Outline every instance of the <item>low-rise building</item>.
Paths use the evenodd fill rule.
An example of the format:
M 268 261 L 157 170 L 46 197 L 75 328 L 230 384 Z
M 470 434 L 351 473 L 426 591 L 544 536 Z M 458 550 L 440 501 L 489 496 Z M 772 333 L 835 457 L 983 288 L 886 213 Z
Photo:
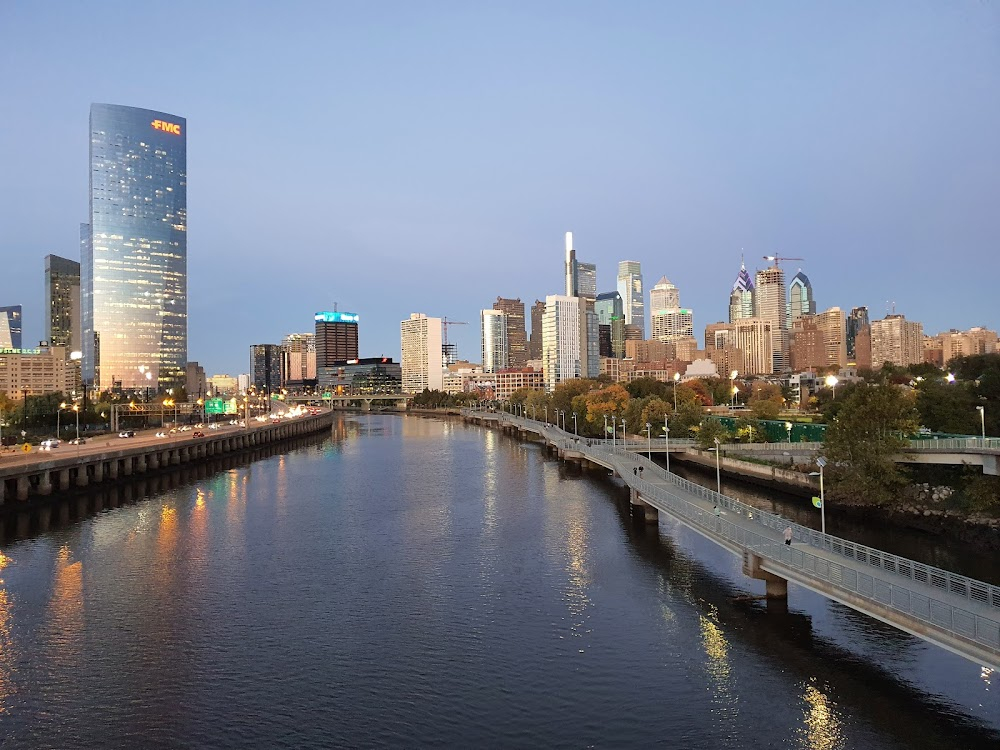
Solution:
M 66 346 L 52 346 L 35 349 L 5 348 L 0 349 L 0 390 L 12 398 L 27 395 L 43 395 L 49 393 L 59 393 L 70 394 L 74 388 L 76 369 L 68 360 Z

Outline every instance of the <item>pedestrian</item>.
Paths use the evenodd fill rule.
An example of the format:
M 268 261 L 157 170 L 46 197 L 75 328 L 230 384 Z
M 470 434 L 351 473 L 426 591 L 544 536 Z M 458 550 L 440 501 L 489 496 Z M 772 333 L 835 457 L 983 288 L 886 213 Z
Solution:
M 716 517 L 719 517 L 721 514 L 720 510 L 717 504 L 716 503 L 713 507 L 713 512 Z
M 789 546 L 791 545 L 792 537 L 793 531 L 792 533 L 792 529 L 789 525 L 784 531 L 784 543 Z
M 638 476 L 638 468 L 634 467 L 633 470 L 633 472 L 635 476 Z
M 643 466 L 639 466 L 638 469 L 640 478 L 642 476 L 642 472 L 643 472 L 644 468 Z

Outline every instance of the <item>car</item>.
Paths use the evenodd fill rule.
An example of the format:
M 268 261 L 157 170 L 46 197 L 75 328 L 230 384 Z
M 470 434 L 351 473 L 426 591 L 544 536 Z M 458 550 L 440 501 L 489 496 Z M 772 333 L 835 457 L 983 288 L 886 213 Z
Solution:
M 197 423 L 195 426 L 196 429 L 202 429 L 204 428 L 204 424 L 202 423 Z
M 159 438 L 163 438 L 167 437 L 167 434 L 161 430 L 155 433 L 155 437 Z
M 42 441 L 40 447 L 44 450 L 50 450 L 59 446 L 60 444 L 60 440 L 54 438 L 50 438 Z
M 189 426 L 183 426 L 179 428 L 179 431 L 184 432 L 191 431 L 192 428 Z
M 214 424 L 209 425 L 209 429 L 216 430 L 220 429 L 219 428 L 219 425 L 216 423 L 212 423 Z
M 69 443 L 71 445 L 81 445 L 87 443 L 86 439 L 82 437 L 78 437 L 70 440 Z
M 196 431 L 193 433 L 193 437 L 197 438 L 201 438 L 205 437 L 205 433 L 201 431 Z
M 124 430 L 119 433 L 119 438 L 130 438 L 135 437 L 135 431 L 131 430 Z

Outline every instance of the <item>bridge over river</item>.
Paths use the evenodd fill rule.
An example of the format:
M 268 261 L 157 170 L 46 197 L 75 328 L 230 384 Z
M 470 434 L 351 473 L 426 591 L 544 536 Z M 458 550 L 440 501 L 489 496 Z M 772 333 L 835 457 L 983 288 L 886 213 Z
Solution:
M 648 522 L 658 522 L 658 513 L 665 513 L 742 558 L 744 575 L 765 581 L 768 597 L 786 597 L 788 580 L 992 669 L 1000 669 L 1000 587 L 995 586 L 801 526 L 774 514 L 764 512 L 674 475 L 638 453 L 646 451 L 646 441 L 632 441 L 612 447 L 604 441 L 579 438 L 550 424 L 503 414 L 465 411 L 465 418 L 541 438 L 564 459 L 605 467 L 629 486 L 632 504 L 643 512 Z M 792 544 L 784 544 L 784 530 L 792 528 Z

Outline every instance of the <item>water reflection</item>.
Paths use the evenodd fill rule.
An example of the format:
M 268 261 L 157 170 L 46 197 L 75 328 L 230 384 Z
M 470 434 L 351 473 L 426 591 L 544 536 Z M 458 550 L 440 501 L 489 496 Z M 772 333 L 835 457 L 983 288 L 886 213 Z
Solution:
M 14 692 L 13 679 L 16 661 L 15 647 L 12 635 L 12 606 L 11 597 L 6 588 L 2 579 L 0 579 L 0 717 L 9 710 L 10 700 Z M 0 551 L 0 576 L 11 562 L 10 558 Z
M 53 587 L 49 604 L 48 631 L 47 636 L 49 653 L 54 662 L 62 668 L 70 667 L 78 662 L 83 642 L 81 638 L 84 628 L 83 605 L 83 561 L 73 561 L 69 546 L 64 544 L 60 548 L 55 557 Z
M 802 746 L 811 750 L 831 750 L 846 747 L 841 721 L 837 715 L 835 705 L 826 694 L 817 687 L 815 677 L 804 686 L 803 699 L 806 705 L 804 711 L 804 726 L 800 731 Z

